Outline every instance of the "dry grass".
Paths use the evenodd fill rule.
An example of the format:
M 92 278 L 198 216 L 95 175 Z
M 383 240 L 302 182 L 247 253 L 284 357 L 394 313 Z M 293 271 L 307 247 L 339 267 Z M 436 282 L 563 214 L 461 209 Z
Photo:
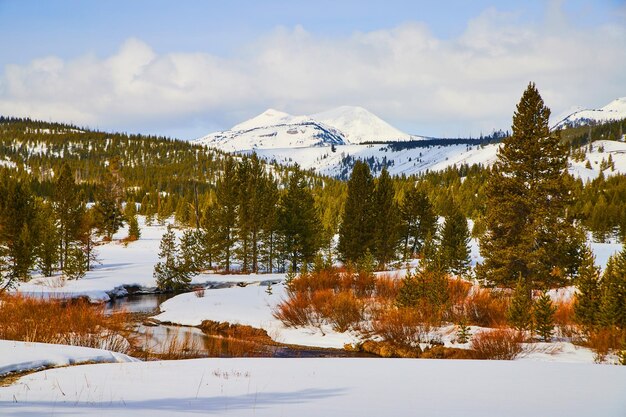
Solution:
M 523 335 L 519 332 L 509 329 L 498 329 L 491 331 L 483 331 L 478 333 L 473 336 L 471 344 L 471 348 L 474 352 L 476 359 L 511 360 L 519 356 L 523 350 L 522 344 L 524 340 Z
M 83 299 L 65 300 L 53 300 L 29 298 L 18 295 L 4 295 L 0 301 L 0 339 L 17 340 L 21 341 L 65 344 L 98 348 L 127 353 L 130 348 L 125 336 L 129 334 L 127 327 L 129 316 L 123 312 L 110 315 L 105 314 L 103 305 L 93 305 Z

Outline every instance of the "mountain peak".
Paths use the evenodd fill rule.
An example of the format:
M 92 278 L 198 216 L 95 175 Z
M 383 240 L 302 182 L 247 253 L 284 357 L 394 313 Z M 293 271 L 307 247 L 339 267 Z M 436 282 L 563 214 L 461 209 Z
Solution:
M 366 109 L 358 106 L 348 106 L 344 105 L 333 109 L 312 115 L 313 119 L 335 128 L 344 133 L 347 140 L 351 143 L 355 144 L 374 141 L 397 141 L 410 140 L 411 136 L 395 128 Z
M 553 128 L 558 128 L 572 126 L 584 125 L 590 122 L 606 122 L 614 120 L 620 120 L 626 118 L 626 97 L 622 97 L 616 99 L 599 109 L 586 109 L 577 111 L 570 114 L 566 117 L 560 120 Z
M 234 131 L 243 131 L 267 126 L 288 124 L 297 123 L 304 121 L 307 118 L 303 116 L 294 116 L 288 113 L 278 110 L 272 108 L 268 108 L 263 112 L 252 118 L 234 126 L 229 130 Z

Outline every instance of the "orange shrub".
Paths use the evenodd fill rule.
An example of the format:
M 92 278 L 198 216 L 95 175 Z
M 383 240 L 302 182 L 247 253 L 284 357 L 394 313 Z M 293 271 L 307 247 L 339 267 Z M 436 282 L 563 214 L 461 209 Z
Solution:
M 522 343 L 524 339 L 522 333 L 509 329 L 497 329 L 492 331 L 483 331 L 476 334 L 472 337 L 471 347 L 474 352 L 475 358 L 480 359 L 511 360 L 516 358 L 522 351 Z
M 289 298 L 279 303 L 273 312 L 273 316 L 284 323 L 287 326 L 295 327 L 309 325 L 309 320 L 311 299 L 308 293 L 304 292 L 296 292 L 291 294 Z
M 130 348 L 123 336 L 129 336 L 127 328 L 129 317 L 126 313 L 122 312 L 110 315 L 105 314 L 104 305 L 94 305 L 83 299 L 61 300 L 32 298 L 19 295 L 6 295 L 0 298 L 0 339 L 17 340 L 22 341 L 66 344 L 109 349 L 125 353 Z
M 378 276 L 375 282 L 375 292 L 378 297 L 388 300 L 395 300 L 397 296 L 399 288 L 402 284 L 402 280 L 394 278 L 386 274 Z
M 403 346 L 413 346 L 418 343 L 427 341 L 430 327 L 424 320 L 424 318 L 417 309 L 411 308 L 393 308 L 391 309 L 382 309 L 374 312 L 372 319 L 372 330 L 374 334 L 380 336 L 384 341 Z
M 478 326 L 487 327 L 492 327 L 501 326 L 506 324 L 506 314 L 508 307 L 508 300 L 505 296 L 494 295 L 491 290 L 480 288 L 474 288 L 472 292 L 466 300 L 463 308 L 465 316 L 470 323 Z
M 574 316 L 574 299 L 564 301 L 555 302 L 556 310 L 554 316 L 554 320 L 559 336 L 564 337 L 574 337 L 577 333 L 577 328 Z
M 625 330 L 620 331 L 620 330 L 613 328 L 602 328 L 590 332 L 587 339 L 587 346 L 593 350 L 595 355 L 594 360 L 599 363 L 604 361 L 606 357 L 610 352 L 611 350 L 618 349 L 622 346 L 622 340 L 626 340 L 626 335 L 624 335 Z
M 363 312 L 364 306 L 363 302 L 356 297 L 352 292 L 342 291 L 330 299 L 325 316 L 333 327 L 334 330 L 340 332 L 345 332 L 351 327 L 356 326 L 363 318 Z
M 472 284 L 466 281 L 456 278 L 452 278 L 448 280 L 448 290 L 449 300 L 452 305 L 462 305 L 468 296 L 470 290 L 472 286 Z

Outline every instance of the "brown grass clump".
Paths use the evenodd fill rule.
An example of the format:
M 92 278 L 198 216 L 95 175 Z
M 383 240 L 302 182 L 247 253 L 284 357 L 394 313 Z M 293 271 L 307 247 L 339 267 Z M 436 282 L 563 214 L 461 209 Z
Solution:
M 474 335 L 471 342 L 471 349 L 473 350 L 476 359 L 512 360 L 519 356 L 522 352 L 522 343 L 524 339 L 523 335 L 519 332 L 509 329 L 498 329 L 491 331 L 486 331 L 480 332 Z
M 5 295 L 0 300 L 0 339 L 35 342 L 65 344 L 106 349 L 126 353 L 131 348 L 125 338 L 129 333 L 127 326 L 130 317 L 124 312 L 109 315 L 105 314 L 104 305 L 93 305 L 83 299 L 62 300 L 30 298 L 19 295 Z

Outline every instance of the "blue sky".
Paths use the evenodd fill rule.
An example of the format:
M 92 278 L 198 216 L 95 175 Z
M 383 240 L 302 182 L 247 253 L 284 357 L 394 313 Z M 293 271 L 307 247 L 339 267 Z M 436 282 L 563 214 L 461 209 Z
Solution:
M 0 113 L 68 121 L 103 129 L 165 134 L 187 139 L 229 126 L 271 107 L 302 114 L 346 104 L 364 106 L 398 127 L 412 133 L 436 136 L 475 135 L 493 128 L 508 128 L 514 104 L 528 81 L 535 81 L 555 113 L 567 111 L 571 106 L 598 107 L 626 94 L 625 1 L 496 2 L 490 1 L 257 1 L 56 1 L 0 0 L 0 91 Z

